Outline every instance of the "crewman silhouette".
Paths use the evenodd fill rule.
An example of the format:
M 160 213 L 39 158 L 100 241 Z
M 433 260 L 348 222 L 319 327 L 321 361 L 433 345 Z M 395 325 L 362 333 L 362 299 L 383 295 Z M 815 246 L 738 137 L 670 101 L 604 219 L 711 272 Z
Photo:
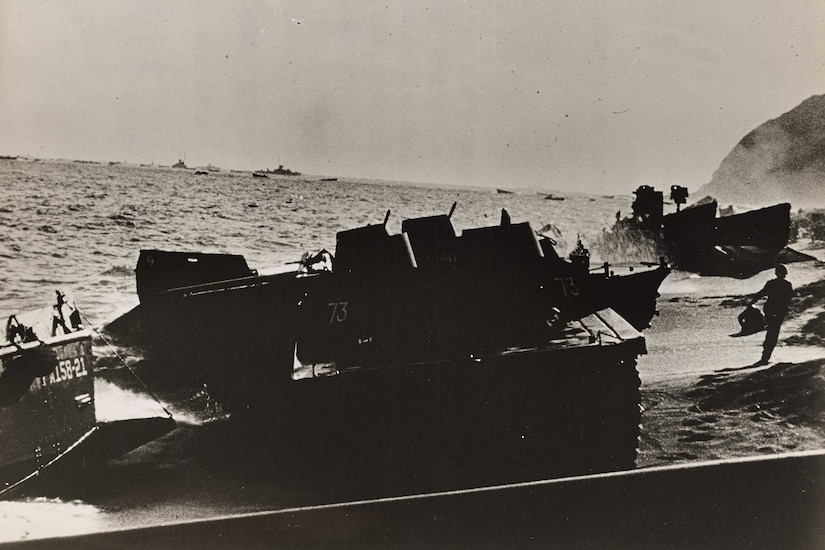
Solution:
M 750 306 L 763 297 L 767 298 L 764 308 L 765 322 L 767 330 L 763 346 L 763 355 L 756 365 L 767 365 L 777 342 L 781 325 L 788 312 L 789 305 L 794 293 L 793 285 L 785 279 L 788 272 L 786 267 L 780 263 L 775 269 L 776 278 L 769 280 L 759 292 L 754 295 L 750 302 Z

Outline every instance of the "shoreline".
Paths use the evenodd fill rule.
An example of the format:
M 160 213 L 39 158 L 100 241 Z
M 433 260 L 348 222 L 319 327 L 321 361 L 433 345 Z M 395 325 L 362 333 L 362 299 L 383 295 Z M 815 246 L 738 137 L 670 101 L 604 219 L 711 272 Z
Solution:
M 695 276 L 675 271 L 661 287 L 660 314 L 646 332 L 648 354 L 639 358 L 638 369 L 641 378 L 642 426 L 636 469 L 641 475 L 657 466 L 683 465 L 691 467 L 706 461 L 775 456 L 825 449 L 825 348 L 821 344 L 825 333 L 815 320 L 825 317 L 825 250 L 817 250 L 820 261 L 791 264 L 789 277 L 797 291 L 771 364 L 755 368 L 751 366 L 760 356 L 764 332 L 738 338 L 732 335 L 739 330 L 736 316 L 744 306 L 744 296 L 756 292 L 772 274 L 772 269 L 746 280 Z M 153 526 L 170 521 L 194 521 L 235 514 L 259 514 L 292 507 L 347 499 L 346 487 L 337 493 L 324 484 L 324 475 L 298 479 L 276 452 L 257 455 L 257 445 L 242 436 L 204 390 L 177 380 L 158 393 L 179 421 L 179 429 L 113 462 L 99 474 L 95 498 L 70 502 L 46 499 L 7 503 L 0 515 L 8 529 L 0 538 L 0 543 Z M 135 411 L 139 384 L 122 382 L 127 373 L 117 369 L 101 369 L 100 393 L 106 396 L 110 414 Z M 165 374 L 150 368 L 140 373 L 154 387 L 152 377 Z M 590 500 L 596 493 L 583 493 Z
M 802 245 L 804 251 L 817 257 L 816 261 L 789 264 L 789 278 L 796 288 L 791 308 L 781 329 L 779 343 L 768 366 L 754 366 L 760 355 L 764 331 L 745 336 L 738 335 L 737 315 L 747 303 L 746 296 L 758 290 L 773 275 L 771 269 L 747 280 L 690 277 L 685 274 L 663 285 L 659 301 L 660 317 L 654 319 L 647 333 L 649 354 L 639 360 L 643 414 L 637 468 L 686 462 L 782 453 L 825 448 L 825 277 L 824 250 Z

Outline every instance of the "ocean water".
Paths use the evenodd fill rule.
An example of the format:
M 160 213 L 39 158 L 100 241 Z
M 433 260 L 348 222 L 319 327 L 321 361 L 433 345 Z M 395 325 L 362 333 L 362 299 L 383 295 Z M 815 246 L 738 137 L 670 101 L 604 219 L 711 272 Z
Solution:
M 579 235 L 587 244 L 614 221 L 616 211 L 629 211 L 630 196 L 610 197 L 568 193 L 563 201 L 545 200 L 548 191 L 524 190 L 503 194 L 494 189 L 457 187 L 453 188 L 341 178 L 331 183 L 312 176 L 253 178 L 250 173 L 223 171 L 198 176 L 191 170 L 146 166 L 96 164 L 66 161 L 0 160 L 0 315 L 41 307 L 52 302 L 55 288 L 64 291 L 96 326 L 105 324 L 137 304 L 133 271 L 141 248 L 244 254 L 251 268 L 269 268 L 300 259 L 304 250 L 334 249 L 336 232 L 370 223 L 381 223 L 390 209 L 389 230 L 398 232 L 403 218 L 445 213 L 457 202 L 452 221 L 457 229 L 499 224 L 501 209 L 506 208 L 513 222 L 529 221 L 537 232 L 543 229 L 559 242 L 560 251 L 572 250 Z
M 502 208 L 507 210 L 513 222 L 527 221 L 555 239 L 561 253 L 572 250 L 578 238 L 591 243 L 615 218 L 616 211 L 629 211 L 630 196 L 607 197 L 546 190 L 517 190 L 505 194 L 493 189 L 459 187 L 449 188 L 405 183 L 346 179 L 322 182 L 319 176 L 253 178 L 250 173 L 223 171 L 202 175 L 174 168 L 21 159 L 0 161 L 0 317 L 51 305 L 59 288 L 79 308 L 93 327 L 101 328 L 137 304 L 134 273 L 139 251 L 146 248 L 243 254 L 252 269 L 274 268 L 299 259 L 304 251 L 334 249 L 336 232 L 370 223 L 381 223 L 390 209 L 389 230 L 397 233 L 404 218 L 446 213 L 457 202 L 452 221 L 457 229 L 499 224 Z M 173 384 L 151 375 L 140 383 L 119 366 L 112 352 L 98 341 L 95 348 L 106 368 L 97 367 L 96 400 L 99 421 L 159 415 L 169 409 L 180 426 L 175 432 L 114 462 L 85 496 L 30 497 L 0 504 L 0 541 L 36 538 L 337 501 L 355 496 L 335 487 L 336 479 L 321 482 L 313 471 L 301 480 L 278 465 L 277 456 L 261 452 L 254 433 L 240 433 L 202 388 Z M 123 360 L 140 372 L 141 358 L 119 348 Z M 549 192 L 566 197 L 564 201 L 544 199 Z

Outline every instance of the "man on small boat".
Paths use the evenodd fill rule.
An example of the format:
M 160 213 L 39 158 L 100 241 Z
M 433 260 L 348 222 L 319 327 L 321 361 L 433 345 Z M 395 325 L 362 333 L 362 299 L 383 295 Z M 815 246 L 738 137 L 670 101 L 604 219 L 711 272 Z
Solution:
M 25 327 L 17 320 L 16 315 L 12 314 L 7 320 L 6 335 L 6 340 L 10 343 L 14 343 L 19 340 L 22 341 L 25 336 Z
M 65 303 L 65 295 L 57 289 L 56 292 L 56 304 L 52 307 L 54 308 L 52 322 L 52 336 L 55 336 L 58 327 L 62 327 L 63 334 L 67 334 L 70 332 L 65 322 L 65 318 L 63 312 L 63 306 Z
M 34 333 L 32 328 L 26 326 L 19 322 L 16 315 L 12 314 L 7 320 L 6 335 L 6 340 L 11 344 L 16 344 L 19 342 L 25 343 L 35 341 L 37 338 Z
M 794 293 L 793 285 L 785 279 L 788 272 L 786 267 L 780 263 L 775 269 L 776 278 L 769 280 L 761 290 L 751 298 L 750 306 L 763 297 L 767 298 L 764 308 L 765 323 L 767 330 L 763 346 L 763 353 L 761 359 L 756 365 L 767 365 L 778 340 L 779 331 L 782 323 L 787 314 L 789 305 Z

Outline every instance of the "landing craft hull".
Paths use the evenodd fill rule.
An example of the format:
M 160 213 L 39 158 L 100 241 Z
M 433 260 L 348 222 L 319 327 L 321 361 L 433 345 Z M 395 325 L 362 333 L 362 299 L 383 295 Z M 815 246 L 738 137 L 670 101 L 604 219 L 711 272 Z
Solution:
M 31 343 L 22 345 L 20 351 L 13 346 L 1 348 L 2 372 L 0 379 L 0 393 L 3 399 L 0 409 L 0 491 L 50 463 L 73 445 L 95 426 L 94 381 L 92 374 L 91 334 L 85 331 L 73 334 L 48 344 Z
M 769 251 L 779 251 L 787 245 L 790 232 L 790 204 L 784 203 L 746 212 L 715 218 L 715 241 L 721 246 L 757 247 Z
M 716 270 L 726 274 L 734 274 L 737 263 L 742 265 L 742 272 L 752 272 L 752 264 L 771 265 L 788 242 L 790 227 L 790 204 L 785 203 L 729 216 L 716 217 L 716 200 L 663 217 L 663 234 L 666 243 L 677 257 L 675 261 L 681 269 L 709 272 Z
M 662 215 L 662 195 L 646 185 L 637 189 L 633 216 L 617 222 L 605 241 L 606 246 L 647 243 L 653 244 L 659 254 L 665 256 L 676 269 L 703 274 L 747 278 L 790 258 L 802 259 L 785 253 L 790 233 L 790 204 L 783 203 L 738 214 L 717 217 L 717 204 L 715 200 L 698 203 L 671 214 Z
M 338 472 L 342 478 L 365 474 L 399 490 L 425 490 L 633 468 L 635 462 L 640 418 L 640 399 L 636 357 L 645 352 L 644 337 L 609 309 L 569 325 L 543 345 L 401 363 L 385 356 L 379 361 L 355 351 L 340 351 L 337 363 L 318 350 L 330 346 L 319 333 L 305 333 L 297 340 L 288 337 L 292 329 L 285 320 L 245 306 L 246 316 L 231 307 L 227 291 L 212 296 L 233 329 L 225 325 L 176 331 L 159 319 L 168 315 L 153 304 L 150 325 L 164 328 L 163 359 L 172 368 L 191 369 L 205 380 L 211 394 L 262 442 L 262 447 L 276 440 L 278 454 L 291 454 L 296 463 Z M 175 312 L 211 310 L 203 303 L 196 306 L 177 306 Z M 255 303 L 267 293 L 253 292 L 245 303 Z M 262 332 L 260 321 L 273 321 Z
M 596 273 L 590 273 L 591 287 L 594 297 L 594 303 L 601 308 L 609 307 L 613 309 L 635 328 L 640 331 L 649 327 L 652 319 L 658 314 L 657 301 L 660 295 L 658 291 L 661 284 L 671 271 L 670 266 L 660 266 L 654 269 L 647 269 L 618 274 L 607 275 Z
M 556 299 L 559 308 L 566 313 L 567 319 L 577 319 L 604 308 L 612 308 L 636 329 L 641 331 L 649 328 L 652 319 L 658 314 L 657 303 L 659 286 L 671 272 L 671 267 L 662 261 L 654 268 L 651 264 L 619 267 L 605 263 L 599 270 L 590 268 L 588 257 L 585 264 L 579 265 L 558 258 L 553 261 L 558 271 L 552 279 L 562 289 L 562 295 Z M 545 237 L 539 240 L 546 257 L 555 253 Z
M 88 479 L 87 474 L 106 461 L 129 451 L 174 429 L 176 423 L 170 418 L 145 418 L 103 423 L 97 421 L 95 407 L 94 358 L 92 354 L 92 339 L 90 331 L 82 329 L 53 336 L 44 336 L 50 332 L 43 324 L 44 315 L 33 312 L 21 316 L 27 323 L 29 319 L 40 320 L 39 326 L 32 326 L 30 336 L 23 341 L 14 337 L 0 342 L 0 498 L 9 498 L 31 489 L 39 481 L 38 490 L 51 493 L 74 487 L 78 479 Z
M 747 278 L 778 263 L 780 254 L 788 243 L 790 222 L 790 204 L 784 203 L 744 213 L 715 218 L 716 205 L 715 201 L 664 217 L 664 236 L 677 268 L 709 275 L 718 275 Z M 700 214 L 696 217 L 694 210 Z
M 643 336 L 592 293 L 589 286 L 605 283 L 580 266 L 549 256 L 528 224 L 511 224 L 506 216 L 500 226 L 467 229 L 459 237 L 445 215 L 404 221 L 401 234 L 390 235 L 383 224 L 339 232 L 333 270 L 299 269 L 275 275 L 258 275 L 241 266 L 236 278 L 173 288 L 142 297 L 140 306 L 108 327 L 110 333 L 152 346 L 156 357 L 204 379 L 212 395 L 237 417 L 266 419 L 264 431 L 272 430 L 280 441 L 300 441 L 301 456 L 331 456 L 337 464 L 346 454 L 356 464 L 409 474 L 415 480 L 437 477 L 438 464 L 449 463 L 448 477 L 494 476 L 502 459 L 519 472 L 514 478 L 631 467 L 635 458 L 639 418 L 639 384 L 634 361 L 645 350 Z M 165 264 L 184 267 L 192 273 L 175 275 L 174 282 L 203 280 L 203 266 L 221 260 L 205 255 L 142 250 L 137 270 L 141 288 L 164 288 Z M 657 286 L 668 271 L 664 267 L 653 280 Z
M 368 465 L 372 471 L 390 470 L 391 482 L 418 489 L 533 479 L 588 472 L 634 468 L 640 417 L 636 356 L 644 352 L 644 338 L 624 323 L 626 341 L 616 333 L 616 318 L 609 309 L 582 320 L 541 347 L 513 349 L 477 357 L 375 368 L 357 367 L 332 371 L 329 364 L 301 364 L 301 346 L 297 347 L 295 357 L 302 378 L 289 381 L 288 391 L 280 394 L 281 431 L 304 440 L 314 455 Z M 601 333 L 600 341 L 591 342 L 591 334 Z

